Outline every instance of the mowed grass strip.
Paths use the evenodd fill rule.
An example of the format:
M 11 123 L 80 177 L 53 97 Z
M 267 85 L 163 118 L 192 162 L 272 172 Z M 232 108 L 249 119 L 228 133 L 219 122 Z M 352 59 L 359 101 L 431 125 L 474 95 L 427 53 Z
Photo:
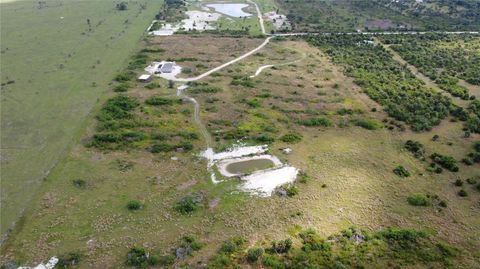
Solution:
M 49 1 L 45 4 L 29 1 L 21 1 L 1 4 L 1 79 L 2 87 L 1 110 L 2 172 L 1 193 L 1 232 L 4 233 L 19 216 L 42 181 L 61 157 L 67 151 L 67 147 L 83 129 L 82 124 L 91 109 L 108 89 L 108 84 L 118 70 L 122 69 L 161 3 L 150 0 L 129 2 L 127 11 L 119 11 L 115 9 L 116 1 Z

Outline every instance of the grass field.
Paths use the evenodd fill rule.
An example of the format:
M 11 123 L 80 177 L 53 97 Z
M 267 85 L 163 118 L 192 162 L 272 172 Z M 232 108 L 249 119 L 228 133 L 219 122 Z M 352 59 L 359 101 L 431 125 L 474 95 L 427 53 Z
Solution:
M 127 11 L 116 11 L 115 6 L 118 1 L 48 1 L 44 4 L 31 1 L 16 1 L 1 4 L 2 25 L 1 30 L 1 70 L 2 94 L 1 101 L 2 127 L 1 138 L 2 144 L 1 171 L 2 175 L 1 190 L 1 233 L 5 232 L 30 202 L 31 198 L 57 162 L 70 151 L 69 145 L 77 141 L 85 126 L 84 119 L 98 100 L 102 99 L 114 74 L 124 66 L 129 55 L 134 51 L 146 28 L 160 7 L 160 2 L 149 0 L 129 1 Z
M 459 160 L 469 152 L 478 135 L 464 139 L 461 123 L 445 121 L 430 132 L 420 133 L 383 128 L 369 130 L 353 125 L 355 118 L 380 122 L 387 117 L 380 106 L 367 97 L 351 78 L 344 76 L 341 67 L 335 65 L 318 49 L 301 40 L 279 40 L 271 43 L 257 54 L 201 81 L 204 85 L 194 85 L 187 92 L 200 102 L 202 120 L 215 138 L 215 148 L 223 148 L 236 140 L 224 134 L 241 129 L 248 143 L 259 143 L 256 138 L 263 134 L 274 138 L 269 151 L 307 173 L 310 179 L 305 183 L 297 183 L 299 194 L 291 198 L 273 196 L 269 199 L 248 196 L 238 191 L 238 181 L 234 179 L 215 185 L 211 183 L 205 161 L 197 156 L 202 147 L 199 143 L 192 152 L 182 153 L 173 152 L 153 154 L 141 147 L 112 151 L 103 151 L 77 143 L 52 172 L 34 200 L 33 206 L 2 249 L 2 259 L 32 264 L 56 255 L 73 252 L 82 254 L 79 268 L 124 268 L 127 250 L 134 246 L 143 247 L 159 255 L 172 254 L 185 235 L 191 234 L 206 245 L 191 257 L 177 261 L 179 266 L 189 268 L 207 261 L 223 241 L 239 235 L 248 239 L 248 245 L 264 245 L 271 241 L 294 236 L 301 228 L 315 228 L 322 237 L 354 225 L 374 230 L 389 226 L 419 228 L 434 231 L 435 237 L 465 250 L 457 260 L 457 267 L 472 268 L 478 265 L 480 224 L 477 199 L 479 194 L 473 185 L 464 185 L 469 197 L 459 197 L 452 181 L 477 176 L 478 166 L 461 166 L 459 173 L 444 172 L 439 175 L 426 171 L 427 162 L 416 159 L 403 146 L 406 140 L 411 139 L 424 143 L 427 155 L 436 152 L 452 156 Z M 142 101 L 152 94 L 169 96 L 175 89 L 168 89 L 166 81 L 154 80 L 160 84 L 158 88 L 148 90 L 136 82 L 125 94 Z M 407 197 L 414 193 L 436 194 L 449 204 L 446 209 L 435 204 L 427 207 L 412 207 L 407 202 Z M 202 196 L 201 209 L 189 215 L 181 215 L 173 209 L 175 203 L 192 192 Z M 177 50 L 168 50 L 169 38 L 177 41 L 183 37 L 169 37 L 155 43 L 155 48 L 164 48 L 165 52 L 148 57 L 179 58 L 177 51 L 190 48 L 189 42 L 177 42 Z M 322 116 L 333 123 L 330 127 L 304 127 L 299 120 Z M 304 59 L 298 62 L 265 70 L 254 79 L 247 79 L 260 65 L 290 62 L 297 59 Z M 94 117 L 100 110 L 96 109 L 86 122 L 87 130 L 80 140 L 87 141 L 95 131 L 97 122 Z M 302 141 L 296 144 L 287 144 L 278 139 L 286 133 L 300 133 Z M 171 116 L 168 109 L 157 112 L 164 120 L 177 119 L 179 110 L 188 109 L 183 102 Z M 226 52 L 239 50 L 235 41 L 215 39 Z M 412 174 L 407 179 L 393 174 L 393 168 L 401 164 Z M 129 200 L 138 200 L 145 206 L 139 211 L 129 211 L 126 206 Z M 218 87 L 220 91 L 210 92 L 194 91 L 201 86 Z M 196 128 L 191 119 L 183 118 L 182 128 Z M 287 146 L 293 149 L 292 155 L 284 155 L 280 149 Z M 206 37 L 195 39 L 199 44 L 212 42 Z M 148 106 L 142 105 L 138 113 L 148 114 Z M 74 184 L 73 180 L 82 180 L 86 183 L 80 187 Z M 433 134 L 439 135 L 439 139 L 432 141 Z M 252 41 L 238 40 L 245 44 Z

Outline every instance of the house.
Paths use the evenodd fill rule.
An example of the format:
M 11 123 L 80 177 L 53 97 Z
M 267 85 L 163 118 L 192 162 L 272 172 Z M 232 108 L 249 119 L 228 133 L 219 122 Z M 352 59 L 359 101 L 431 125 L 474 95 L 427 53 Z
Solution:
M 163 73 L 172 73 L 174 64 L 173 62 L 168 62 L 164 63 L 160 68 L 160 71 Z
M 141 82 L 145 83 L 150 81 L 151 79 L 151 75 L 147 74 L 144 74 L 138 77 L 138 81 Z

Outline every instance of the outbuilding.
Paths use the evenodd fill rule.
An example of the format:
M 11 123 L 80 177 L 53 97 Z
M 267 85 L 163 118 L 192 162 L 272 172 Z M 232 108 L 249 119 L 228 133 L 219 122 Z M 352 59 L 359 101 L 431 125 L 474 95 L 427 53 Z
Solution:
M 151 79 L 151 75 L 147 74 L 142 74 L 142 75 L 138 77 L 138 81 L 141 82 L 145 83 L 150 81 Z

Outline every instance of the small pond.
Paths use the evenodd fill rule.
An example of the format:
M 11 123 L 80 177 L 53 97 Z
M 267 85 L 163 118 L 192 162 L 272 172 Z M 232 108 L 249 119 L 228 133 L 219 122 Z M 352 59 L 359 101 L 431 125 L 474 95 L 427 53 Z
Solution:
M 252 15 L 248 13 L 247 13 L 242 10 L 243 8 L 248 7 L 248 4 L 229 4 L 220 3 L 216 4 L 208 4 L 207 7 L 214 8 L 216 12 L 217 12 L 233 17 L 247 17 Z
M 258 170 L 262 170 L 274 167 L 275 165 L 273 161 L 269 159 L 254 159 L 252 160 L 248 160 L 232 163 L 227 165 L 226 167 L 226 171 L 233 174 L 245 174 L 253 172 Z

